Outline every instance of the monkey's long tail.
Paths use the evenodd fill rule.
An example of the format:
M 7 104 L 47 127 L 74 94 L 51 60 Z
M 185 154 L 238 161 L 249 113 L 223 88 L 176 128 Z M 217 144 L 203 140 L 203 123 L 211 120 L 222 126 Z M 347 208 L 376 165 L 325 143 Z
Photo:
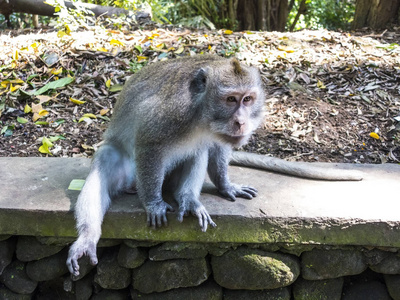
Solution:
M 312 163 L 293 162 L 285 161 L 285 160 L 247 152 L 233 151 L 231 160 L 229 164 L 260 169 L 303 178 L 323 180 L 334 181 L 359 181 L 363 179 L 362 172 L 355 170 L 351 170 L 336 168 L 331 166 L 329 168 L 316 165 L 312 165 Z

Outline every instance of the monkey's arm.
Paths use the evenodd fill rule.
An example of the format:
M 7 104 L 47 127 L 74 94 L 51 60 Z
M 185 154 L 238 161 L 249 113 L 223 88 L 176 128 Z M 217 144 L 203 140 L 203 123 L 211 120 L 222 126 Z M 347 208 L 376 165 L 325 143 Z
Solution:
M 255 188 L 248 186 L 243 186 L 236 184 L 230 182 L 228 175 L 228 165 L 230 157 L 232 151 L 230 146 L 216 144 L 209 149 L 208 172 L 209 176 L 211 180 L 217 188 L 220 194 L 225 197 L 232 201 L 236 201 L 236 197 L 240 197 L 250 199 L 257 196 L 257 191 Z
M 261 169 L 265 170 L 303 178 L 324 180 L 333 181 L 359 181 L 363 179 L 361 172 L 353 170 L 348 170 L 320 167 L 309 164 L 306 165 L 295 162 L 291 162 L 276 158 L 252 153 L 238 151 L 234 151 L 231 156 L 230 164 Z
M 207 229 L 209 223 L 212 227 L 216 226 L 206 209 L 199 200 L 201 189 L 204 181 L 208 160 L 208 153 L 207 149 L 201 149 L 192 157 L 188 158 L 174 175 L 177 176 L 178 184 L 175 193 L 175 198 L 179 205 L 178 219 L 181 223 L 183 220 L 183 216 L 191 213 L 198 218 L 200 227 L 204 233 Z
M 166 215 L 167 211 L 173 211 L 173 208 L 162 199 L 162 186 L 165 174 L 163 161 L 161 160 L 162 154 L 154 149 L 148 149 L 144 146 L 142 147 L 138 147 L 136 155 L 137 169 L 136 175 L 138 195 L 147 213 L 147 225 L 154 228 L 159 227 L 163 225 L 167 225 L 167 219 Z

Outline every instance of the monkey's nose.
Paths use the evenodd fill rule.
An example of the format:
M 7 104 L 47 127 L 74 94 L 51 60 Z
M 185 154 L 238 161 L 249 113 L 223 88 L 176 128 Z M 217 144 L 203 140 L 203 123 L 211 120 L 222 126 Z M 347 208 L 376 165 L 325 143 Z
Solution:
M 245 122 L 243 121 L 236 121 L 235 124 L 240 130 L 245 124 Z

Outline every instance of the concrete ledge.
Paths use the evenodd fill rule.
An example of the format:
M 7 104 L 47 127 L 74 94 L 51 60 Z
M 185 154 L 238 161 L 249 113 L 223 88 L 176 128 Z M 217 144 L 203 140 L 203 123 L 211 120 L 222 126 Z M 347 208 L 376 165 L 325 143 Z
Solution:
M 146 227 L 146 216 L 136 196 L 125 195 L 115 200 L 105 219 L 102 238 L 168 241 L 259 243 L 319 244 L 400 247 L 400 203 L 399 198 L 400 164 L 371 165 L 321 164 L 324 168 L 356 168 L 365 174 L 363 182 L 331 182 L 307 180 L 257 170 L 235 167 L 230 168 L 232 182 L 250 184 L 259 190 L 259 196 L 252 201 L 241 199 L 233 203 L 218 196 L 214 187 L 209 183 L 205 184 L 201 200 L 219 227 L 210 229 L 205 233 L 201 232 L 194 217 L 187 217 L 182 224 L 177 222 L 174 212 L 169 215 L 169 227 L 153 230 Z M 69 237 L 76 236 L 73 209 L 79 192 L 66 189 L 72 179 L 84 179 L 88 173 L 90 165 L 90 159 L 72 158 L 3 158 L 0 161 L 0 234 Z

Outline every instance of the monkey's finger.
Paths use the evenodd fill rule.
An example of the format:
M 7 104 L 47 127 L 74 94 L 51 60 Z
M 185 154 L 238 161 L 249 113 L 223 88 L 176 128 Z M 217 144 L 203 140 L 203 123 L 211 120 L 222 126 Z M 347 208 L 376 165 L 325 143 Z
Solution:
M 199 224 L 200 227 L 203 232 L 206 231 L 203 229 L 205 228 L 203 227 L 208 225 L 204 225 L 203 217 L 201 212 L 199 210 L 195 210 L 194 213 L 194 215 L 198 218 Z
M 258 194 L 258 190 L 252 187 L 247 186 L 243 186 L 245 187 L 242 187 L 242 191 L 244 191 L 250 194 L 254 197 L 256 197 Z
M 236 195 L 232 192 L 228 192 L 225 196 L 227 199 L 233 202 L 237 201 L 236 200 Z
M 182 206 L 179 210 L 178 216 L 177 218 L 179 222 L 183 222 L 183 218 L 186 212 L 185 208 L 183 207 Z
M 162 217 L 162 221 L 165 226 L 169 225 L 168 224 L 168 222 L 166 214 L 163 214 Z
M 170 205 L 166 203 L 166 210 L 169 211 L 174 212 L 175 211 L 173 207 Z
M 150 214 L 147 215 L 147 226 L 149 227 L 153 227 L 151 228 L 156 229 L 156 224 L 155 215 L 150 213 Z
M 202 216 L 203 226 L 202 231 L 205 232 L 207 231 L 208 226 L 207 215 L 206 217 L 203 213 Z
M 97 265 L 98 261 L 97 256 L 96 254 L 88 254 L 89 256 L 91 265 Z
M 92 243 L 90 243 L 86 252 L 86 255 L 89 256 L 90 262 L 93 265 L 97 265 L 98 262 L 96 250 L 96 245 Z
M 163 224 L 163 216 L 165 216 L 165 214 L 160 214 L 162 215 L 156 215 L 156 225 L 157 227 L 161 227 Z
M 243 198 L 247 199 L 251 199 L 255 197 L 255 196 L 252 195 L 252 194 L 242 190 L 241 192 L 238 192 L 237 196 Z
M 207 213 L 209 212 L 205 212 L 205 214 L 204 214 L 206 219 L 206 223 L 210 224 L 212 227 L 216 227 L 217 226 L 213 221 L 209 214 Z
M 216 227 L 217 226 L 215 222 L 211 219 L 211 217 L 207 214 L 208 223 L 213 227 Z
M 71 258 L 69 263 L 67 260 L 67 265 L 70 272 L 72 274 L 75 276 L 79 276 L 79 265 L 77 259 L 73 258 Z

